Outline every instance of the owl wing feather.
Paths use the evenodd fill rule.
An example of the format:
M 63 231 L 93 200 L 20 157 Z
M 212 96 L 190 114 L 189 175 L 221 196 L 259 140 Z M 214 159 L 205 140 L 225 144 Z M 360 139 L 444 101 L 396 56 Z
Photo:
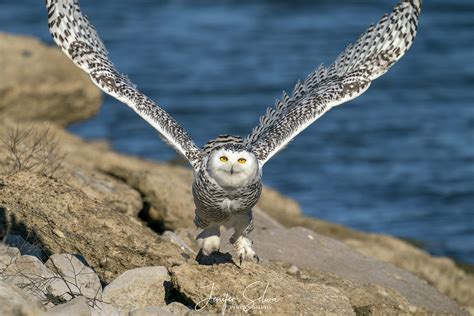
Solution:
M 106 93 L 126 104 L 158 131 L 163 140 L 173 147 L 194 166 L 200 155 L 200 151 L 186 131 L 165 111 L 154 103 L 151 99 L 141 93 L 131 81 L 126 76 L 119 73 L 108 57 L 108 53 L 95 28 L 89 23 L 88 19 L 81 11 L 78 0 L 46 0 L 49 30 L 55 42 L 72 61 L 89 75 L 93 83 Z
M 365 33 L 361 35 L 357 41 L 347 47 L 330 67 L 321 66 L 310 74 L 303 82 L 298 82 L 294 88 L 291 96 L 284 92 L 281 100 L 276 101 L 275 108 L 268 108 L 266 115 L 260 118 L 260 123 L 244 141 L 247 147 L 256 155 L 261 167 L 274 155 L 283 148 L 296 136 L 330 109 L 357 97 L 368 89 L 372 81 L 384 74 L 392 65 L 402 57 L 412 44 L 417 31 L 418 20 L 421 8 L 421 0 L 401 0 L 390 15 L 385 14 L 376 25 L 371 25 Z

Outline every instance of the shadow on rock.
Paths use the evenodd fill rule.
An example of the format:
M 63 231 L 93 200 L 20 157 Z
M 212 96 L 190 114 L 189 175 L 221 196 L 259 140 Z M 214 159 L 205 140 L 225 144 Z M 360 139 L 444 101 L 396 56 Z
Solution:
M 232 256 L 230 253 L 224 253 L 217 251 L 214 252 L 209 255 L 204 255 L 201 249 L 197 255 L 196 260 L 199 264 L 204 265 L 211 265 L 220 264 L 231 263 L 237 266 L 235 262 L 233 261 Z

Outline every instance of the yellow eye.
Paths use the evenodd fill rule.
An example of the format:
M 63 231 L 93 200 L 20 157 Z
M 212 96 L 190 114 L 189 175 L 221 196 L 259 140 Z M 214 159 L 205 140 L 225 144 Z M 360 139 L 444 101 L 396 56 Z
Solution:
M 220 159 L 221 162 L 227 162 L 228 160 L 229 159 L 225 156 L 221 156 Z
M 238 158 L 238 163 L 243 164 L 247 161 L 245 160 L 247 159 L 241 158 L 239 160 Z

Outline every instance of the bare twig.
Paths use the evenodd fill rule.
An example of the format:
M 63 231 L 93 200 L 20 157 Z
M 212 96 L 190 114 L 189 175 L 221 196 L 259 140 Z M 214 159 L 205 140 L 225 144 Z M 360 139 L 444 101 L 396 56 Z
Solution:
M 58 170 L 61 166 L 65 156 L 60 152 L 58 140 L 50 133 L 49 129 L 45 129 L 39 130 L 33 127 L 22 129 L 17 125 L 15 129 L 10 129 L 6 139 L 1 139 L 1 144 L 7 155 L 6 160 L 0 163 L 5 174 L 11 174 L 23 171 L 30 171 L 52 177 Z

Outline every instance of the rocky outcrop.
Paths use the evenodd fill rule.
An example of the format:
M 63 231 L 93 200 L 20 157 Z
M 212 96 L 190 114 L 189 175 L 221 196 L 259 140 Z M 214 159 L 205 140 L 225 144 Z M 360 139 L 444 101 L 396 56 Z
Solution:
M 343 243 L 316 233 L 306 228 L 296 227 L 289 229 L 284 227 L 266 214 L 257 208 L 254 212 L 255 229 L 252 235 L 254 247 L 261 259 L 276 262 L 286 263 L 290 268 L 287 272 L 292 275 L 314 275 L 316 271 L 318 275 L 329 274 L 347 282 L 351 282 L 361 288 L 368 284 L 374 287 L 396 290 L 398 296 L 403 298 L 404 310 L 428 310 L 440 313 L 462 313 L 454 303 L 431 286 L 424 280 L 420 279 L 409 273 L 392 265 L 361 254 L 353 250 Z M 178 229 L 178 233 L 184 241 L 190 244 L 197 250 L 197 246 L 193 238 L 198 232 L 194 229 Z M 230 232 L 226 231 L 221 235 L 224 243 L 221 247 L 222 252 L 233 252 L 232 247 L 229 243 Z M 378 299 L 364 297 L 368 305 L 373 310 L 378 309 L 377 304 Z M 371 291 L 367 288 L 366 293 Z
M 474 276 L 468 274 L 458 267 L 450 258 L 435 258 L 423 251 L 401 240 L 388 236 L 364 233 L 339 225 L 307 217 L 303 215 L 297 203 L 266 187 L 258 206 L 266 213 L 272 216 L 285 227 L 304 227 L 329 237 L 337 239 L 345 243 L 350 247 L 364 254 L 393 264 L 400 268 L 413 273 L 436 287 L 441 291 L 461 303 L 474 309 Z M 192 226 L 192 220 L 194 216 L 194 205 L 192 201 L 191 189 L 192 174 L 190 170 L 182 167 L 157 164 L 117 154 L 106 149 L 98 149 L 94 146 L 86 144 L 79 139 L 60 132 L 62 139 L 67 140 L 66 147 L 71 157 L 71 163 L 84 168 L 91 168 L 106 173 L 122 180 L 142 194 L 145 206 L 146 219 L 160 231 L 167 229 L 173 230 Z
M 44 265 L 58 277 L 53 280 L 48 284 L 50 293 L 56 297 L 69 301 L 75 297 L 80 296 L 98 300 L 102 298 L 102 287 L 99 278 L 91 268 L 87 266 L 75 256 L 68 254 L 52 254 Z
M 34 297 L 27 294 L 16 286 L 12 285 L 0 280 L 0 315 L 36 315 L 40 316 L 45 314 L 38 300 Z
M 49 258 L 44 266 L 36 257 L 22 256 L 14 260 L 13 269 L 7 268 L 4 278 L 13 284 L 30 284 L 30 292 L 44 301 L 53 296 L 56 304 L 76 297 L 78 292 L 69 289 L 82 289 L 86 298 L 100 300 L 124 313 L 149 306 L 165 307 L 167 303 L 178 298 L 187 305 L 194 306 L 203 300 L 203 283 L 220 285 L 219 296 L 228 294 L 236 297 L 232 308 L 245 309 L 249 299 L 243 293 L 252 293 L 257 298 L 266 293 L 264 289 L 244 290 L 253 283 L 271 281 L 273 285 L 269 288 L 280 303 L 272 307 L 275 312 L 310 311 L 312 306 L 322 312 L 350 314 L 361 308 L 380 313 L 416 312 L 447 313 L 462 315 L 463 311 L 452 301 L 409 273 L 372 258 L 363 256 L 341 243 L 302 228 L 286 229 L 262 211 L 256 210 L 256 228 L 254 238 L 263 261 L 261 265 L 246 262 L 243 267 L 238 267 L 227 254 L 222 256 L 230 263 L 209 267 L 198 265 L 182 248 L 191 248 L 192 231 L 180 238 L 181 242 L 172 242 L 160 237 L 131 217 L 110 209 L 101 203 L 91 200 L 83 193 L 60 180 L 32 173 L 20 172 L 3 178 L 0 193 L 1 208 L 7 218 L 12 215 L 11 232 L 28 238 L 31 243 L 40 245 Z M 58 252 L 80 253 L 93 270 L 89 270 L 72 255 L 49 255 Z M 92 271 L 107 284 L 102 295 Z M 299 273 L 286 273 L 291 263 L 298 266 Z M 219 305 L 211 304 L 208 311 L 218 311 Z M 87 271 L 86 275 L 72 275 L 73 271 Z M 61 291 L 72 292 L 76 295 L 60 295 Z M 39 283 L 43 285 L 38 292 L 33 292 Z M 167 270 L 171 271 L 171 285 Z M 71 285 L 64 289 L 64 281 Z M 16 254 L 13 250 L 8 257 Z
M 266 187 L 255 211 L 255 230 L 252 237 L 262 261 L 258 264 L 246 262 L 240 267 L 232 260 L 233 248 L 224 242 L 216 265 L 210 266 L 198 265 L 196 261 L 195 229 L 193 225 L 194 209 L 191 192 L 192 171 L 187 168 L 156 163 L 118 154 L 102 144 L 85 142 L 59 126 L 88 117 L 97 110 L 99 95 L 86 76 L 74 68 L 56 49 L 48 48 L 34 40 L 0 34 L 0 67 L 11 74 L 11 81 L 0 83 L 0 138 L 4 141 L 0 151 L 0 237 L 8 246 L 0 245 L 0 313 L 7 315 L 20 312 L 41 315 L 46 307 L 50 314 L 118 315 L 193 314 L 200 308 L 202 312 L 257 313 L 307 313 L 361 315 L 409 314 L 424 315 L 448 314 L 465 315 L 465 311 L 455 301 L 474 311 L 474 278 L 461 270 L 448 258 L 436 258 L 400 240 L 387 236 L 363 233 L 302 215 L 297 203 Z M 48 137 L 55 138 L 44 148 L 55 155 L 43 156 L 40 150 L 23 162 L 21 156 L 38 140 L 31 131 L 31 120 L 35 120 L 34 130 L 48 130 Z M 16 146 L 19 152 L 12 154 L 11 139 L 12 131 L 26 134 Z M 222 240 L 229 240 L 226 231 Z
M 143 308 L 156 305 L 161 307 L 166 305 L 166 289 L 167 285 L 170 281 L 170 277 L 166 268 L 158 265 L 153 267 L 142 267 L 126 271 L 105 287 L 103 295 L 103 301 L 110 303 L 119 309 L 122 313 L 127 313 L 131 310 Z
M 452 298 L 467 308 L 474 314 L 474 276 L 459 268 L 453 260 L 445 257 L 434 257 L 423 251 L 407 243 L 393 237 L 374 234 L 367 234 L 367 238 L 363 239 L 348 239 L 344 241 L 347 245 L 363 254 L 376 258 L 383 261 L 390 262 L 396 266 L 412 273 L 423 279 L 443 293 Z
M 91 311 L 87 301 L 86 297 L 83 296 L 79 296 L 63 304 L 57 305 L 49 310 L 48 315 L 55 316 L 68 315 L 91 316 Z
M 5 263 L 6 267 L 2 272 L 2 279 L 11 284 L 22 288 L 24 292 L 34 296 L 42 302 L 46 302 L 49 290 L 48 287 L 50 283 L 56 279 L 56 277 L 37 257 L 29 256 L 21 256 L 14 259 L 14 261 L 10 263 Z
M 227 312 L 231 314 L 255 313 L 262 310 L 266 313 L 291 314 L 297 311 L 302 314 L 327 313 L 338 315 L 356 315 L 347 296 L 341 291 L 333 287 L 315 282 L 304 282 L 284 273 L 277 271 L 271 266 L 260 265 L 252 263 L 246 263 L 244 268 L 240 268 L 234 264 L 221 264 L 217 267 L 192 264 L 185 264 L 171 269 L 173 284 L 179 292 L 194 304 L 198 310 L 214 312 Z
M 0 191 L 0 202 L 27 227 L 34 227 L 34 234 L 48 253 L 80 253 L 107 284 L 121 273 L 134 268 L 158 265 L 162 265 L 168 268 L 194 258 L 196 249 L 190 249 L 195 233 L 192 229 L 193 206 L 190 189 L 191 171 L 185 168 L 154 163 L 120 155 L 103 146 L 87 143 L 54 126 L 49 126 L 49 130 L 61 141 L 61 149 L 66 155 L 62 168 L 55 177 L 50 178 L 28 173 L 23 173 L 2 177 L 2 187 Z M 255 212 L 257 229 L 254 236 L 256 247 L 263 259 L 274 260 L 290 265 L 294 265 L 308 277 L 317 273 L 335 275 L 342 282 L 351 282 L 353 286 L 350 293 L 346 295 L 354 308 L 364 308 L 374 311 L 388 310 L 400 312 L 399 305 L 405 310 L 463 313 L 454 303 L 412 275 L 376 260 L 364 257 L 331 239 L 325 239 L 314 231 L 335 237 L 360 252 L 365 242 L 365 251 L 369 251 L 385 245 L 388 241 L 369 243 L 370 235 L 346 229 L 340 226 L 306 218 L 300 214 L 297 204 L 273 191 L 267 189 L 259 206 Z M 159 232 L 169 230 L 161 237 L 138 222 L 136 218 L 140 204 L 142 214 L 153 209 L 160 215 L 150 221 Z M 468 276 L 450 284 L 453 289 L 457 286 L 458 290 L 445 293 L 456 299 L 470 282 Z M 281 222 L 289 226 L 305 226 L 311 228 L 314 241 L 307 240 L 301 228 L 287 229 Z M 132 192 L 126 196 L 116 193 L 123 198 L 120 203 L 112 203 L 114 192 Z M 357 291 L 363 284 L 371 284 L 366 292 L 372 294 L 368 296 Z M 78 181 L 73 172 L 80 172 L 80 178 L 91 177 L 86 181 Z M 6 119 L 0 131 L 12 128 Z M 437 260 L 427 255 L 424 261 L 429 264 Z M 38 230 L 36 227 L 48 226 L 53 222 L 54 228 Z M 448 281 L 453 276 L 444 272 L 443 277 Z M 389 293 L 387 297 L 381 295 L 379 289 Z M 279 210 L 273 212 L 272 205 L 279 206 Z M 391 251 L 397 253 L 396 246 L 390 246 Z M 21 229 L 13 233 L 26 235 Z M 405 265 L 414 258 L 406 257 Z M 292 211 L 285 217 L 285 209 Z M 450 271 L 460 271 L 455 266 Z M 390 262 L 393 258 L 383 258 Z
M 30 37 L 16 36 L 0 33 L 0 68 L 2 73 L 0 83 L 0 116 L 8 116 L 16 120 L 50 121 L 61 125 L 65 125 L 89 118 L 98 111 L 101 101 L 101 95 L 99 91 L 90 81 L 88 76 L 75 67 L 57 48 L 49 47 Z
M 60 177 L 66 181 L 70 185 L 79 189 L 89 197 L 89 198 L 99 200 L 114 210 L 135 217 L 137 217 L 143 208 L 143 201 L 139 192 L 122 182 L 113 177 L 103 173 L 84 169 L 71 167 L 71 168 L 62 170 Z
M 37 174 L 21 172 L 3 178 L 0 190 L 0 212 L 12 217 L 11 232 L 28 238 L 31 242 L 40 244 L 46 254 L 61 253 L 81 254 L 95 270 L 103 281 L 110 282 L 118 275 L 129 269 L 146 266 L 161 265 L 169 266 L 184 261 L 178 249 L 170 242 L 161 238 L 134 218 L 113 210 L 103 203 L 91 199 L 81 191 L 70 186 L 61 180 L 48 178 Z
M 433 257 L 426 252 L 402 240 L 389 236 L 359 232 L 343 226 L 308 217 L 301 214 L 295 216 L 294 211 L 292 211 L 287 214 L 283 213 L 275 214 L 278 221 L 286 227 L 304 227 L 316 232 L 341 241 L 353 249 L 367 256 L 373 257 L 383 261 L 391 263 L 400 268 L 410 272 L 429 283 L 443 293 L 454 299 L 467 308 L 474 314 L 474 275 L 468 273 L 456 265 L 453 260 L 445 257 Z M 271 209 L 266 209 L 267 212 L 273 215 Z

